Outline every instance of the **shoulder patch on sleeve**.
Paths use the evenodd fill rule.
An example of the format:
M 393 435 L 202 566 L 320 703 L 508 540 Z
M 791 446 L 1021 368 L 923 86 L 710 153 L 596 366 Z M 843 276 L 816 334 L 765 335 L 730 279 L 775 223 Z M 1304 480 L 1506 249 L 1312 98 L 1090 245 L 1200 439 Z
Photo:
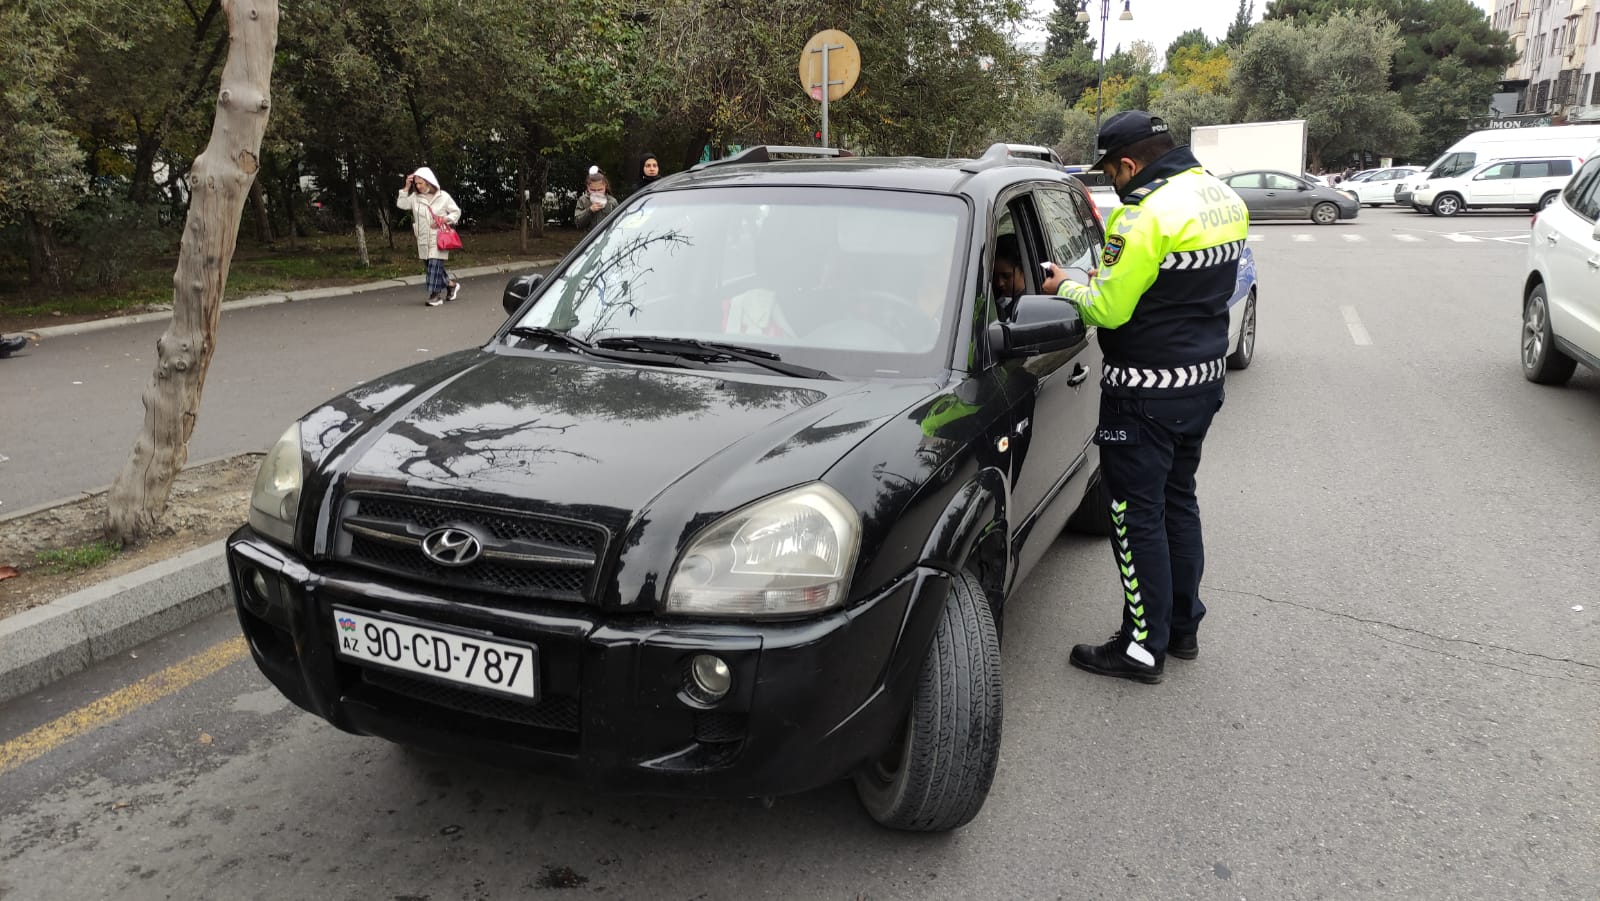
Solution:
M 1102 252 L 1101 263 L 1103 267 L 1111 267 L 1117 263 L 1124 249 L 1126 242 L 1125 238 L 1120 234 L 1110 236 Z

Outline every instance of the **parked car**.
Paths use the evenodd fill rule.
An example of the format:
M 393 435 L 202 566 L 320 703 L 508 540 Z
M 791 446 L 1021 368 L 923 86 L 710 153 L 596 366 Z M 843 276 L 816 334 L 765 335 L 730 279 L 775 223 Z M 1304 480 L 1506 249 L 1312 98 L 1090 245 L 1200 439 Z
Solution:
M 1542 209 L 1557 197 L 1581 162 L 1576 157 L 1522 157 L 1481 164 L 1458 176 L 1447 178 L 1433 177 L 1414 188 L 1412 202 L 1415 209 L 1446 217 L 1457 215 L 1464 210 L 1502 208 Z
M 1361 206 L 1352 196 L 1335 189 L 1324 187 L 1287 173 L 1269 170 L 1251 170 L 1226 175 L 1222 180 L 1235 190 L 1245 202 L 1253 221 L 1309 219 L 1317 224 L 1329 225 L 1343 219 L 1355 219 Z
M 1525 377 L 1540 384 L 1562 384 L 1572 377 L 1578 362 L 1600 371 L 1600 146 L 1555 200 L 1536 215 L 1529 244 L 1529 270 L 1524 289 L 1521 356 Z
M 1421 171 L 1420 167 L 1407 166 L 1376 170 L 1370 173 L 1367 178 L 1359 180 L 1353 179 L 1344 186 L 1348 192 L 1354 195 L 1358 202 L 1375 208 L 1395 201 L 1396 188 Z
M 1413 192 L 1422 184 L 1433 178 L 1454 178 L 1486 163 L 1508 159 L 1565 156 L 1581 157 L 1590 151 L 1600 139 L 1600 125 L 1570 125 L 1479 130 L 1464 137 L 1427 166 L 1424 171 L 1397 187 L 1396 204 L 1412 205 Z
M 1045 259 L 1087 270 L 1100 258 L 1104 234 L 1082 185 L 1049 163 L 1015 158 L 999 144 L 977 160 L 836 159 L 814 148 L 809 159 L 776 161 L 764 146 L 669 177 L 628 199 L 549 274 L 514 277 L 504 296 L 508 319 L 483 345 L 395 372 L 326 402 L 288 429 L 262 464 L 247 525 L 230 537 L 227 554 L 239 620 L 258 668 L 294 703 L 345 730 L 447 753 L 479 755 L 621 791 L 700 796 L 775 797 L 851 778 L 870 816 L 894 829 L 955 829 L 979 813 L 995 773 L 1001 736 L 1000 622 L 1018 587 L 1065 526 L 1105 534 L 1111 515 L 1098 484 L 1099 345 L 1068 303 L 1038 293 Z M 996 237 L 1015 234 L 1023 256 L 1024 296 L 1002 301 L 992 286 Z

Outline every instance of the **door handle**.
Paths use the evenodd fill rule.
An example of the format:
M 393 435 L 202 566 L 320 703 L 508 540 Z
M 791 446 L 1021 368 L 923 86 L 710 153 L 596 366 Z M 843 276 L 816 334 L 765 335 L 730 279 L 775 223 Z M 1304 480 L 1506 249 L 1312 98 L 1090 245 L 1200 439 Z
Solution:
M 1600 271 L 1600 255 L 1598 255 L 1588 259 L 1586 262 L 1587 266 L 1592 270 Z
M 1559 233 L 1553 231 L 1545 236 L 1547 243 L 1553 246 L 1558 244 L 1560 239 Z
M 1271 197 L 1275 197 L 1277 192 L 1273 191 L 1268 191 L 1267 193 L 1266 191 L 1266 196 Z
M 1068 386 L 1077 386 L 1083 383 L 1087 378 L 1089 369 L 1083 364 L 1079 363 L 1074 366 L 1073 371 L 1067 382 Z M 1591 261 L 1591 265 L 1600 265 L 1595 263 Z

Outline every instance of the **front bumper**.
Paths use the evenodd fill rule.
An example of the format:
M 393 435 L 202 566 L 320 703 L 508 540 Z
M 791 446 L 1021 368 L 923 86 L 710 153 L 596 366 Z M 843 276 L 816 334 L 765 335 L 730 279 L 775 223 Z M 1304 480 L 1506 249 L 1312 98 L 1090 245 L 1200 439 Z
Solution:
M 878 755 L 901 727 L 948 588 L 948 575 L 933 569 L 917 568 L 874 597 L 818 618 L 790 622 L 714 623 L 611 612 L 579 604 L 538 603 L 510 610 L 507 598 L 423 588 L 328 564 L 308 564 L 245 528 L 230 537 L 227 555 L 238 617 L 258 667 L 288 699 L 345 731 L 574 779 L 602 791 L 711 797 L 750 797 L 798 793 L 839 780 Z M 528 703 L 353 661 L 337 653 L 332 606 L 489 633 L 493 637 L 538 647 L 540 697 Z M 717 654 L 733 672 L 733 689 L 715 705 L 698 705 L 682 691 L 688 660 L 699 653 Z M 260 597 L 251 585 L 256 571 L 266 578 L 268 597 Z

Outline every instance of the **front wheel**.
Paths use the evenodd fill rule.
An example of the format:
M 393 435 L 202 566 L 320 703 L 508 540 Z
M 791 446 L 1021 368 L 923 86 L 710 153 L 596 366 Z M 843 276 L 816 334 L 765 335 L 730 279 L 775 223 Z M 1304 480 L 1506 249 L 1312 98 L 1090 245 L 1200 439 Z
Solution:
M 1256 334 L 1256 293 L 1253 287 L 1246 301 L 1238 346 L 1235 351 L 1226 358 L 1227 369 L 1242 370 L 1248 368 L 1253 358 Z
M 1540 200 L 1535 210 L 1543 210 L 1552 204 L 1560 192 L 1552 191 L 1546 193 Z
M 1560 385 L 1568 381 L 1575 371 L 1576 363 L 1554 346 L 1554 337 L 1550 322 L 1546 287 L 1541 282 L 1530 290 L 1525 306 L 1522 334 L 1522 359 L 1524 374 L 1528 380 L 1539 384 Z
M 971 822 L 984 804 L 997 767 L 1002 725 L 1002 689 L 998 632 L 985 591 L 974 576 L 964 571 L 953 578 L 934 639 L 926 654 L 903 731 L 883 756 L 854 777 L 859 799 L 867 811 L 878 823 L 897 830 L 932 832 L 950 831 Z
M 1319 204 L 1313 209 L 1312 216 L 1313 222 L 1319 225 L 1331 225 L 1339 220 L 1339 211 L 1336 204 L 1325 202 Z
M 1454 216 L 1460 212 L 1462 207 L 1461 200 L 1456 194 L 1442 194 L 1436 198 L 1432 205 L 1431 210 L 1435 215 L 1446 217 Z

